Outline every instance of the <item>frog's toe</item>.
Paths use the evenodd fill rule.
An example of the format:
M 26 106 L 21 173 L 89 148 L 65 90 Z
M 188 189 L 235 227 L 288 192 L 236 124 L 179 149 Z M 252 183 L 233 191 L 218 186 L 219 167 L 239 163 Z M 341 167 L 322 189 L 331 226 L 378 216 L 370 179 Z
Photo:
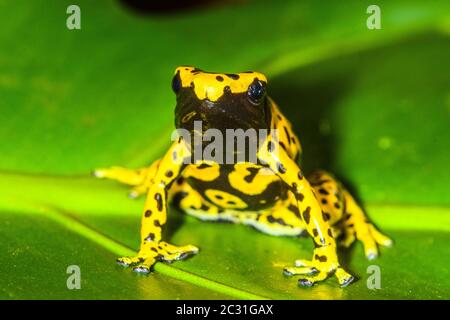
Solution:
M 345 271 L 343 268 L 340 267 L 336 270 L 335 275 L 341 287 L 345 287 L 354 281 L 355 279 L 352 275 Z
M 128 192 L 127 196 L 129 197 L 127 198 L 134 199 L 138 198 L 138 194 L 132 190 L 133 191 Z
M 97 178 L 104 178 L 105 176 L 105 170 L 103 169 L 96 169 L 91 172 L 91 175 Z
M 131 257 L 125 256 L 127 257 L 123 257 L 116 259 L 117 264 L 118 264 L 125 267 L 129 267 L 137 264 L 144 261 L 145 259 L 141 257 Z
M 119 265 L 126 267 L 133 267 L 133 271 L 139 274 L 148 274 L 152 272 L 152 268 L 157 261 L 167 262 L 170 263 L 174 261 L 185 259 L 195 254 L 200 250 L 196 247 L 191 245 L 182 246 L 178 247 L 162 241 L 158 243 L 148 243 L 148 246 L 141 248 L 136 257 L 121 257 L 116 260 Z
M 288 276 L 299 275 L 313 275 L 319 272 L 315 267 L 285 267 L 283 271 L 284 274 Z
M 177 254 L 177 257 L 176 255 L 175 260 L 184 260 L 196 254 L 199 251 L 186 251 L 188 252 L 184 252 Z
M 337 279 L 340 286 L 344 287 L 348 285 L 353 282 L 355 278 L 350 274 L 340 267 L 339 267 L 334 271 L 328 271 L 324 270 L 320 271 L 316 269 L 314 273 L 302 276 L 298 281 L 298 285 L 305 287 L 310 287 L 314 285 L 319 282 L 326 280 L 333 272 Z
M 196 247 L 192 245 L 188 245 L 179 247 L 163 242 L 160 249 L 162 252 L 161 259 L 166 262 L 170 262 L 187 259 L 188 258 L 198 253 L 199 249 Z
M 379 254 L 378 249 L 378 247 L 375 241 L 370 237 L 369 237 L 365 239 L 361 239 L 361 240 L 363 244 L 365 255 L 368 260 L 373 260 L 377 258 Z
M 145 275 L 150 273 L 152 270 L 153 265 L 156 263 L 157 257 L 157 256 L 152 255 L 144 259 L 140 258 L 139 261 L 139 263 L 134 266 L 132 270 L 136 273 Z
M 363 243 L 364 249 L 365 254 L 368 260 L 372 260 L 376 259 L 379 255 L 379 250 L 378 246 L 384 246 L 388 247 L 392 246 L 393 242 L 391 239 L 384 235 L 373 226 L 372 224 L 368 224 L 367 228 L 367 232 L 362 235 L 359 235 L 359 240 Z
M 393 240 L 383 234 L 378 230 L 376 229 L 374 225 L 370 224 L 369 225 L 369 229 L 372 236 L 376 243 L 382 246 L 388 247 L 392 247 L 393 245 Z
M 355 233 L 352 231 L 346 231 L 339 241 L 339 245 L 345 248 L 348 248 L 355 242 L 356 238 Z
M 301 277 L 298 281 L 299 286 L 307 287 L 311 287 L 317 283 L 325 280 L 329 277 L 328 273 L 323 271 L 318 271 L 318 272 L 312 275 L 306 275 Z
M 133 188 L 131 190 L 128 194 L 128 197 L 132 199 L 135 199 L 147 193 L 148 189 L 148 185 L 144 184 L 139 184 L 141 185 L 136 186 Z
M 297 259 L 294 264 L 295 264 L 296 267 L 304 267 L 312 265 L 312 262 L 308 260 L 304 259 Z
M 298 282 L 299 286 L 308 287 L 312 287 L 314 284 L 314 282 L 309 279 L 303 278 L 304 279 L 299 279 Z
M 344 270 L 339 264 L 333 251 L 327 247 L 322 247 L 320 248 L 316 248 L 313 255 L 315 259 L 311 260 L 305 260 L 303 259 L 295 261 L 295 267 L 284 267 L 284 275 L 290 276 L 299 275 L 298 285 L 302 286 L 309 287 L 319 282 L 323 281 L 332 276 L 335 275 L 341 287 L 347 286 L 349 284 L 354 280 L 353 276 Z
M 305 287 L 311 287 L 316 283 L 324 280 L 328 277 L 330 272 L 323 270 L 318 269 L 321 267 L 313 262 L 315 261 L 311 261 L 304 259 L 299 259 L 295 261 L 295 267 L 284 267 L 283 273 L 287 276 L 293 276 L 298 275 L 302 277 L 298 281 L 298 285 Z
M 133 268 L 133 272 L 144 275 L 146 275 L 150 273 L 150 267 L 147 265 L 141 264 L 139 265 L 138 265 Z

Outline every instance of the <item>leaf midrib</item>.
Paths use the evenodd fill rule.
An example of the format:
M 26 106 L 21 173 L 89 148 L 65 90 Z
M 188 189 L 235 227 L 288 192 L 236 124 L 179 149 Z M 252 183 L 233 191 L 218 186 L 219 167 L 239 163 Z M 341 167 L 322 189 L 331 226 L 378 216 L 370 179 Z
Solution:
M 41 206 L 40 214 L 58 223 L 69 230 L 95 243 L 110 252 L 118 256 L 134 256 L 136 251 L 118 242 L 79 220 L 75 218 L 74 213 L 68 212 L 62 209 L 49 205 Z M 187 282 L 196 286 L 204 288 L 224 294 L 233 297 L 240 299 L 257 300 L 266 300 L 270 298 L 258 295 L 250 292 L 227 285 L 174 267 L 163 263 L 156 263 L 154 267 L 155 271 L 178 280 Z

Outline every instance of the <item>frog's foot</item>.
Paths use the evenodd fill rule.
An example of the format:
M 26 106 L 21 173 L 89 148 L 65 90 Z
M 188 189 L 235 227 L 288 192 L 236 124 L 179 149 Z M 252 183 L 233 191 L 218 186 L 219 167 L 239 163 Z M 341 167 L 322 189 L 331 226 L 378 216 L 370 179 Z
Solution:
M 174 261 L 183 260 L 199 252 L 199 250 L 196 246 L 189 245 L 178 247 L 162 241 L 158 242 L 150 242 L 145 244 L 144 248 L 141 248 L 136 257 L 123 257 L 117 259 L 117 263 L 125 267 L 133 267 L 134 272 L 146 274 L 150 272 L 152 267 L 157 261 L 161 261 L 171 263 Z
M 300 275 L 301 277 L 298 281 L 299 285 L 303 286 L 310 287 L 317 283 L 326 279 L 334 274 L 336 277 L 340 286 L 344 287 L 351 283 L 355 278 L 338 265 L 335 249 L 324 247 L 314 249 L 314 255 L 313 260 L 297 260 L 295 263 L 295 267 L 284 267 L 284 274 L 288 276 Z
M 354 227 L 347 227 L 341 240 L 340 244 L 345 247 L 348 247 L 357 239 L 362 242 L 367 259 L 372 260 L 378 257 L 379 253 L 379 246 L 391 247 L 393 245 L 393 241 L 389 238 L 376 229 L 374 225 L 368 222 L 364 222 L 358 225 L 357 223 Z
M 98 178 L 101 178 L 115 180 L 122 183 L 134 186 L 138 186 L 142 184 L 148 172 L 148 168 L 135 169 L 131 169 L 115 166 L 108 168 L 100 168 L 93 171 L 93 175 Z
M 117 167 L 103 168 L 94 170 L 93 175 L 98 178 L 108 179 L 117 181 L 134 187 L 131 190 L 128 195 L 131 198 L 137 198 L 142 195 L 146 194 L 152 182 L 152 179 L 146 179 L 148 175 L 154 173 L 156 166 L 157 165 L 153 165 L 149 168 L 133 169 L 129 169 L 121 167 Z
M 138 185 L 131 189 L 132 190 L 128 193 L 128 197 L 132 199 L 135 199 L 147 193 L 149 186 L 148 185 L 143 183 L 143 184 Z

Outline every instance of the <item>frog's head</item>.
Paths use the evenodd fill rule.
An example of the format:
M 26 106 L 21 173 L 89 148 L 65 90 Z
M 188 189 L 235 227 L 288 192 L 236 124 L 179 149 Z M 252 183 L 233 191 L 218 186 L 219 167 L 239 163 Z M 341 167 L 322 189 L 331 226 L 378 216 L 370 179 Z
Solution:
M 266 95 L 266 87 L 267 79 L 263 74 L 255 72 L 246 72 L 234 74 L 214 73 L 205 72 L 196 68 L 183 66 L 176 69 L 172 84 L 173 89 L 177 97 L 177 103 L 175 113 L 175 127 L 186 129 L 192 132 L 194 127 L 194 121 L 202 121 L 203 131 L 215 128 L 225 133 L 225 129 L 268 129 L 270 125 L 270 115 L 269 100 Z

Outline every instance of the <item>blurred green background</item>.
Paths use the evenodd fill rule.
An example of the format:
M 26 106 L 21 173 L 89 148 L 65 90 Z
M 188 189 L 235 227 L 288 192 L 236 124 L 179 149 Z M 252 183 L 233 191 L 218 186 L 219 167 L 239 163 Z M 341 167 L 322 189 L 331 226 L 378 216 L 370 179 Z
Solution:
M 196 1 L 186 6 L 150 4 L 138 7 L 131 1 L 0 1 L 0 200 L 0 298 L 119 299 L 273 298 L 278 299 L 450 299 L 450 194 L 449 190 L 450 120 L 450 30 L 449 1 L 440 1 L 332 1 Z M 114 165 L 140 167 L 160 156 L 170 143 L 175 99 L 169 85 L 175 66 L 190 65 L 218 72 L 259 71 L 269 76 L 269 93 L 293 123 L 304 147 L 304 169 L 323 168 L 336 173 L 356 194 L 378 226 L 396 240 L 395 248 L 382 250 L 382 256 L 374 262 L 365 261 L 360 243 L 341 254 L 343 262 L 360 281 L 342 290 L 332 279 L 311 289 L 298 288 L 295 279 L 282 277 L 282 265 L 311 256 L 312 244 L 309 240 L 271 237 L 242 226 L 203 223 L 171 210 L 166 239 L 175 244 L 196 244 L 202 252 L 193 259 L 171 265 L 158 264 L 150 277 L 139 277 L 114 265 L 115 256 L 134 253 L 139 243 L 139 218 L 144 200 L 127 200 L 125 188 L 115 183 L 95 180 L 88 175 L 93 168 Z M 368 290 L 366 268 L 373 263 L 382 269 L 382 290 Z M 66 8 L 73 3 L 81 8 L 81 30 L 66 29 Z M 381 9 L 382 30 L 369 30 L 366 26 L 368 5 L 377 4 Z M 67 266 L 80 265 L 83 288 L 79 290 L 67 290 Z

